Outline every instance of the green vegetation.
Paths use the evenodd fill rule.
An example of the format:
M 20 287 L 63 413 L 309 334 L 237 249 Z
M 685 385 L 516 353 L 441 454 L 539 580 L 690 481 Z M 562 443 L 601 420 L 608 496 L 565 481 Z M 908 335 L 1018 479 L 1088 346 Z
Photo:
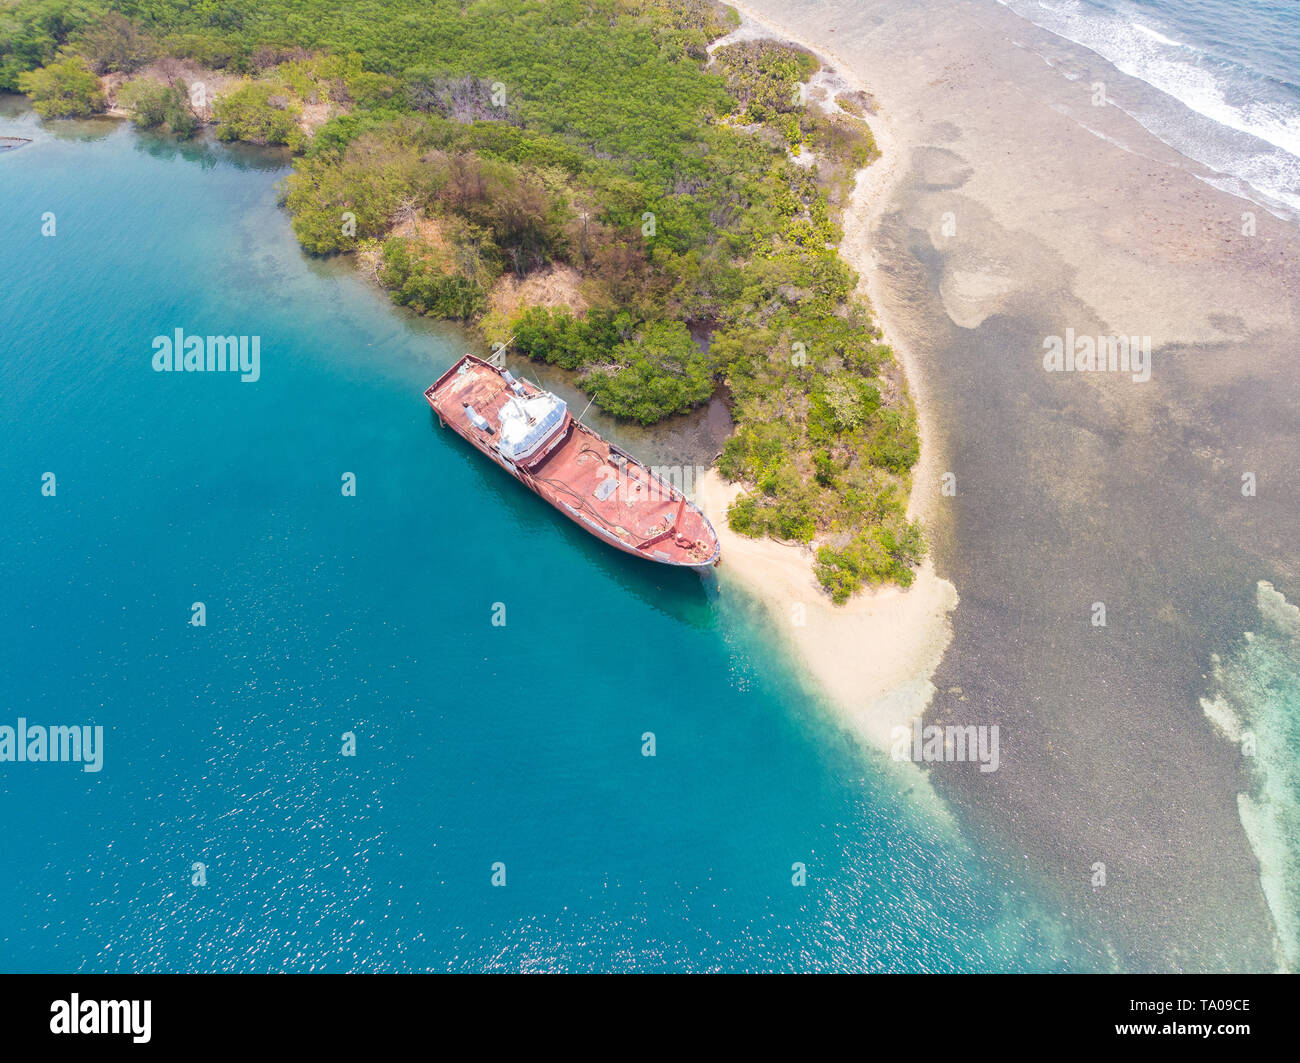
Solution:
M 198 121 L 188 104 L 187 88 L 183 82 L 176 85 L 168 85 L 151 79 L 141 78 L 125 83 L 118 91 L 118 105 L 129 111 L 134 123 L 142 128 L 162 129 L 184 138 L 191 136 L 198 126 Z
M 443 227 L 435 243 L 425 239 L 396 236 L 384 241 L 379 278 L 391 290 L 393 301 L 424 314 L 442 318 L 473 320 L 486 310 L 488 288 L 500 271 L 496 261 L 496 250 L 479 227 L 454 222 Z
M 31 97 L 34 109 L 44 118 L 81 117 L 103 112 L 107 104 L 98 79 L 80 57 L 70 56 L 51 63 L 43 68 L 18 74 L 17 87 Z
M 95 74 L 132 73 L 163 53 L 158 40 L 137 23 L 110 9 L 99 19 L 81 26 L 73 37 L 73 47 L 76 53 L 85 58 Z
M 686 326 L 675 320 L 641 321 L 625 311 L 593 310 L 578 318 L 568 311 L 533 307 L 522 312 L 514 321 L 515 347 L 529 357 L 566 368 L 583 370 L 579 379 L 601 408 L 647 425 L 705 402 L 716 388 L 710 359 L 699 348 Z
M 724 385 L 738 426 L 719 464 L 724 475 L 753 485 L 728 514 L 734 530 L 814 545 L 819 578 L 838 602 L 865 584 L 908 581 L 924 550 L 920 529 L 905 518 L 911 471 L 919 453 L 915 419 L 899 369 L 855 292 L 857 278 L 837 253 L 840 216 L 858 169 L 877 155 L 864 115 L 870 98 L 842 95 L 828 110 L 806 97 L 817 59 L 802 50 L 768 41 L 724 45 L 708 65 L 706 47 L 736 24 L 734 13 L 707 0 L 370 0 L 362 6 L 315 0 L 224 0 L 220 5 L 169 0 L 11 0 L 0 11 L 0 88 L 24 82 L 38 103 L 86 92 L 90 72 L 133 71 L 161 56 L 187 60 L 238 80 L 213 105 L 218 137 L 287 145 L 299 155 L 283 189 L 297 239 L 313 254 L 357 253 L 398 303 L 425 314 L 474 322 L 529 357 L 576 371 L 579 383 L 604 410 L 648 424 L 699 405 Z M 132 110 L 142 124 L 173 125 L 175 97 L 128 85 Z M 572 309 L 529 306 L 526 292 L 557 278 Z M 506 289 L 526 293 L 512 303 L 495 299 Z
M 216 133 L 219 139 L 230 141 L 241 140 L 262 144 L 300 147 L 306 142 L 306 135 L 299 126 L 303 108 L 287 93 L 273 82 L 253 81 L 221 96 L 214 102 L 214 114 L 218 123 Z
M 726 74 L 729 85 L 741 105 L 740 120 L 749 123 L 777 120 L 779 128 L 784 128 L 783 116 L 795 116 L 804 111 L 801 85 L 821 67 L 816 58 L 806 51 L 768 40 L 735 42 L 718 49 L 714 57 Z M 791 124 L 797 129 L 797 116 Z

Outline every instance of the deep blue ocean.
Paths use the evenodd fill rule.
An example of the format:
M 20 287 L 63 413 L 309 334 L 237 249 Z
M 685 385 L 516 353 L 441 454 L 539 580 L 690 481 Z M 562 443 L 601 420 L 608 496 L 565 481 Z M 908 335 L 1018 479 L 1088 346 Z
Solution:
M 1300 214 L 1300 4 L 1294 0 L 998 0 L 1022 16 L 1099 54 L 1123 73 L 1159 91 L 1142 96 L 1112 84 L 1107 95 L 1160 139 L 1221 175 L 1222 186 L 1293 215 Z
M 0 528 L 0 725 L 102 725 L 103 770 L 89 774 L 74 764 L 0 763 L 0 971 L 1093 969 L 1106 962 L 980 843 L 966 837 L 915 777 L 850 740 L 786 663 L 757 608 L 713 581 L 652 568 L 603 548 L 435 425 L 421 392 L 473 340 L 395 309 L 347 263 L 312 261 L 298 250 L 274 186 L 288 165 L 281 154 L 156 139 L 109 120 L 41 125 L 14 99 L 0 105 L 0 133 L 34 140 L 0 156 L 0 486 L 5 506 Z M 154 373 L 152 341 L 175 331 L 259 337 L 261 376 Z M 642 757 L 644 733 L 654 732 L 658 755 Z M 204 603 L 207 626 L 191 625 L 193 603 Z M 792 885 L 793 864 L 806 864 L 807 885 Z M 344 473 L 356 476 L 355 498 L 341 492 Z

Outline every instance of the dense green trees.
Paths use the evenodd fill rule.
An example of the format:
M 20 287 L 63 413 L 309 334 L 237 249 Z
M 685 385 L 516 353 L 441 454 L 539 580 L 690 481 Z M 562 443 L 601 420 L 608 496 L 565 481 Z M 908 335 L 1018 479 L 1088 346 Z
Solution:
M 84 57 L 96 74 L 120 72 L 129 73 L 135 71 L 163 52 L 157 39 L 138 24 L 116 11 L 109 10 L 98 19 L 80 27 L 72 38 L 72 46 L 78 54 Z
M 648 424 L 706 401 L 715 389 L 713 361 L 702 351 L 685 325 L 674 320 L 639 321 L 626 311 L 593 310 L 580 317 L 567 310 L 533 307 L 525 309 L 512 323 L 515 347 L 531 358 L 581 371 L 580 382 L 600 407 L 612 413 Z
M 583 377 L 584 385 L 594 396 L 598 405 L 615 414 L 650 424 L 670 414 L 683 412 L 707 400 L 715 388 L 710 361 L 695 342 L 686 326 L 677 321 L 661 320 L 648 323 L 632 337 L 613 348 L 609 362 L 593 366 Z
M 286 179 L 286 200 L 298 240 L 311 252 L 324 253 L 355 250 L 358 241 L 386 235 L 403 203 L 428 198 L 435 189 L 436 178 L 420 162 L 428 140 L 420 124 L 412 120 L 375 124 L 351 117 L 326 125 L 319 133 L 311 152 L 295 166 L 294 172 Z
M 530 358 L 570 369 L 580 369 L 610 361 L 616 347 L 630 338 L 638 322 L 627 312 L 616 313 L 606 310 L 593 310 L 579 317 L 566 308 L 528 307 L 511 323 L 515 348 Z
M 97 10 L 64 0 L 25 0 L 18 5 L 0 5 L 0 91 L 24 91 L 19 84 L 19 76 L 50 63 L 55 59 L 59 48 L 67 42 L 71 33 L 85 26 L 95 17 Z

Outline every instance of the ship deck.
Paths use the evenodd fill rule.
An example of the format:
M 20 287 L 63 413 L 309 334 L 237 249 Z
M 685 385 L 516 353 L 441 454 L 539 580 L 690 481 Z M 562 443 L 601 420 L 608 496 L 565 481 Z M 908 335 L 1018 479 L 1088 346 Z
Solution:
M 559 503 L 568 506 L 639 551 L 659 552 L 661 559 L 693 561 L 697 559 L 676 557 L 698 541 L 709 543 L 699 561 L 707 560 L 713 551 L 713 532 L 699 512 L 676 489 L 633 460 L 616 451 L 606 440 L 574 421 L 564 442 L 530 473 L 543 489 L 550 488 Z

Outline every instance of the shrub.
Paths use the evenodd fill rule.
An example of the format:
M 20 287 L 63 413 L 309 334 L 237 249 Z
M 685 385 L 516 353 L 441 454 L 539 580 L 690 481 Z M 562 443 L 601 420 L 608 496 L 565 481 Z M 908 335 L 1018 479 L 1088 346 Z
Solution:
M 285 89 L 271 82 L 253 81 L 215 99 L 213 110 L 218 124 L 217 137 L 224 141 L 242 140 L 260 144 L 281 145 L 299 149 L 307 139 L 298 124 L 302 107 L 290 98 Z
M 134 22 L 115 11 L 108 11 L 96 22 L 81 29 L 73 40 L 74 49 L 87 60 L 92 70 L 97 74 L 116 72 L 133 72 L 161 54 L 158 42 Z
M 598 310 L 579 316 L 566 308 L 552 309 L 537 306 L 526 308 L 511 321 L 515 347 L 526 356 L 568 369 L 579 369 L 597 363 L 607 363 L 613 361 L 615 349 L 632 335 L 635 323 L 629 314 Z
M 613 351 L 614 365 L 595 368 L 585 376 L 583 383 L 603 410 L 649 424 L 671 414 L 683 412 L 707 400 L 714 388 L 711 362 L 696 344 L 685 326 L 677 321 L 659 321 L 647 325 L 636 341 L 622 343 Z
M 911 468 L 919 458 L 920 443 L 914 414 L 910 411 L 890 409 L 881 412 L 879 426 L 871 441 L 867 454 L 870 461 L 890 471 L 901 475 Z
M 813 55 L 796 47 L 768 40 L 738 41 L 718 49 L 713 54 L 727 78 L 728 87 L 743 105 L 744 118 L 751 122 L 758 122 L 794 111 L 802 106 L 797 87 L 821 66 Z
M 148 78 L 141 78 L 122 85 L 118 95 L 118 103 L 131 112 L 132 122 L 143 128 L 165 128 L 180 137 L 189 137 L 197 127 L 197 120 L 189 107 L 186 89 L 183 83 L 175 86 L 164 84 Z
M 840 550 L 825 545 L 817 551 L 815 569 L 817 577 L 837 604 L 841 604 L 865 584 L 874 586 L 887 581 L 894 581 L 905 587 L 910 586 L 914 578 L 912 566 L 923 560 L 925 549 L 921 528 L 917 523 L 899 519 L 893 522 L 861 530 Z
M 18 88 L 31 97 L 34 109 L 43 118 L 80 117 L 104 112 L 107 104 L 98 79 L 82 58 L 69 56 L 36 70 L 18 75 Z
M 360 132 L 345 120 L 326 126 L 338 132 L 342 150 L 318 150 L 299 162 L 286 180 L 286 199 L 296 237 L 310 251 L 321 254 L 353 250 L 358 239 L 384 237 L 402 205 L 417 206 L 429 201 L 437 184 L 436 174 L 421 161 L 421 149 L 405 129 L 391 127 Z M 344 227 L 344 215 L 352 214 L 355 233 Z
M 427 315 L 447 319 L 474 319 L 486 311 L 487 293 L 483 281 L 482 271 L 476 262 L 470 268 L 474 275 L 446 268 L 446 264 L 437 256 L 425 254 L 412 241 L 401 238 L 391 238 L 384 243 L 380 279 L 391 291 L 393 301 Z

